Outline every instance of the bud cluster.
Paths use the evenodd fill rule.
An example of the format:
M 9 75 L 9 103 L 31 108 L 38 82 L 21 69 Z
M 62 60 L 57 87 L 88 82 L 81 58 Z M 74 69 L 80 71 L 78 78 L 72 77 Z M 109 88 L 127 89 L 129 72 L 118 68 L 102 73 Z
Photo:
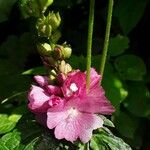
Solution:
M 46 16 L 43 15 L 42 17 L 38 19 L 36 26 L 38 34 L 38 36 L 43 37 L 45 37 L 51 40 L 52 40 L 53 43 L 56 43 L 60 37 L 61 35 L 61 34 L 58 29 L 59 25 L 60 27 L 61 19 L 59 13 L 49 12 L 50 13 Z
M 51 82 L 55 82 L 58 75 L 59 75 L 59 78 L 63 79 L 64 79 L 67 74 L 72 71 L 72 70 L 71 66 L 67 63 L 66 64 L 65 59 L 67 59 L 71 56 L 72 50 L 70 46 L 71 45 L 66 44 L 66 42 L 62 44 L 57 44 L 59 39 L 61 36 L 61 34 L 59 30 L 59 27 L 61 23 L 61 18 L 59 12 L 55 13 L 53 12 L 45 13 L 48 7 L 48 6 L 52 4 L 53 0 L 21 0 L 21 6 L 23 11 L 24 17 L 34 17 L 36 20 L 36 25 L 37 47 L 38 51 L 42 59 L 43 63 L 46 67 L 48 71 L 48 77 Z M 61 81 L 60 79 L 58 80 Z
M 21 10 L 23 15 L 25 18 L 32 17 L 37 17 L 37 18 L 41 16 L 41 14 L 43 14 L 46 10 L 48 7 L 49 6 L 53 3 L 53 0 L 21 0 L 20 3 Z

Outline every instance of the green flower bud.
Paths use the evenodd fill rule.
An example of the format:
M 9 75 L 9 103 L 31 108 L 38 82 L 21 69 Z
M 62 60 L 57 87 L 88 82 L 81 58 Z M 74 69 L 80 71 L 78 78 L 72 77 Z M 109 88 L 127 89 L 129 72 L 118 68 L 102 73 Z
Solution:
M 57 29 L 59 26 L 61 22 L 61 19 L 59 13 L 60 12 L 56 13 L 50 12 L 47 17 L 47 22 L 51 25 L 53 30 Z
M 62 46 L 61 45 L 57 45 L 54 47 L 53 56 L 56 60 L 62 59 L 62 51 L 61 53 L 62 49 Z
M 39 44 L 37 45 L 38 51 L 40 54 L 40 55 L 44 56 L 48 56 L 52 53 L 52 49 L 50 45 L 46 43 L 42 44 Z
M 59 70 L 62 74 L 63 73 L 67 75 L 68 73 L 72 71 L 72 67 L 67 63 L 63 60 L 62 60 L 59 65 Z
M 56 43 L 60 37 L 61 36 L 60 32 L 56 30 L 59 27 L 61 20 L 59 13 L 56 13 L 56 14 L 52 12 L 48 14 L 49 15 L 45 17 L 44 15 L 42 18 L 38 19 L 36 26 L 36 27 L 38 31 L 38 35 L 44 37 L 46 37 L 50 39 L 51 37 L 52 42 L 53 40 L 55 44 Z M 52 33 L 53 31 L 53 35 Z
M 57 74 L 56 74 L 55 70 L 51 70 L 49 73 L 49 79 L 48 79 L 50 84 L 54 84 L 56 79 Z
M 38 20 L 37 23 L 36 27 L 38 31 L 38 35 L 42 37 L 50 37 L 52 32 L 52 28 L 51 25 L 49 25 L 46 21 L 46 17 L 44 16 Z
M 72 52 L 72 51 L 71 47 L 67 46 L 65 47 L 63 47 L 62 52 L 62 57 L 65 59 L 70 57 Z
M 72 50 L 73 49 L 69 48 L 71 47 L 65 44 L 64 43 L 61 47 L 61 45 L 57 45 L 54 47 L 53 56 L 56 60 L 60 60 L 68 58 L 71 56 Z

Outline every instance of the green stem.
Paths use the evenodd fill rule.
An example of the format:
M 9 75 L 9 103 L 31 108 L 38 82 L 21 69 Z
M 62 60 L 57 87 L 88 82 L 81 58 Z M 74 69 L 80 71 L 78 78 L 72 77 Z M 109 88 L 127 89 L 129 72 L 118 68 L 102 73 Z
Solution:
M 90 0 L 90 8 L 89 15 L 88 28 L 88 32 L 87 47 L 87 69 L 86 69 L 87 71 L 86 76 L 86 80 L 87 90 L 89 90 L 90 82 L 90 75 L 91 61 L 91 56 L 92 42 L 93 31 L 94 17 L 94 10 L 95 0 Z
M 107 23 L 105 35 L 104 45 L 102 55 L 101 63 L 100 68 L 100 73 L 102 77 L 103 75 L 106 62 L 108 48 L 109 42 L 110 31 L 111 25 L 112 16 L 113 6 L 114 1 L 113 0 L 109 0 L 108 9 Z

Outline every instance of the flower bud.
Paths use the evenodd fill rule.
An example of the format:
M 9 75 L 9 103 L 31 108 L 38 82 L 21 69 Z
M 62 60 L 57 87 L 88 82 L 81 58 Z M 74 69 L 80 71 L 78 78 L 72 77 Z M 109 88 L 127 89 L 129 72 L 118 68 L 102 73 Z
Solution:
M 60 45 L 56 45 L 54 48 L 53 55 L 54 59 L 55 59 L 57 60 L 62 59 L 62 46 Z
M 67 58 L 69 58 L 71 56 L 72 50 L 69 46 L 67 46 L 63 48 L 62 51 L 62 55 L 64 59 Z
M 56 67 L 56 62 L 53 57 L 49 56 L 50 57 L 45 56 L 43 57 L 42 58 L 43 64 L 48 68 L 52 67 Z
M 46 23 L 46 18 L 44 15 L 43 18 L 38 19 L 36 27 L 38 32 L 38 35 L 42 37 L 48 37 L 49 38 L 51 36 L 52 32 L 52 28 L 50 24 Z
M 61 19 L 59 13 L 54 13 L 53 12 L 49 13 L 46 17 L 44 16 L 41 17 L 43 18 L 38 19 L 36 26 L 38 33 L 39 36 L 46 37 L 57 42 L 57 41 L 60 37 L 61 36 L 60 32 L 59 32 L 56 30 L 59 26 L 61 22 Z
M 51 46 L 49 44 L 45 43 L 43 44 L 39 44 L 37 45 L 38 51 L 40 54 L 40 55 L 45 56 L 49 56 L 51 54 L 52 50 Z
M 72 49 L 67 45 L 62 45 L 64 46 L 59 45 L 55 45 L 55 47 L 53 53 L 54 58 L 58 60 L 58 59 L 62 60 L 63 59 L 69 58 L 71 55 Z
M 57 29 L 59 26 L 61 22 L 61 20 L 60 16 L 58 12 L 56 13 L 50 12 L 47 17 L 47 22 L 51 25 L 53 30 Z
M 49 83 L 52 84 L 55 82 L 56 78 L 56 74 L 55 70 L 51 70 L 49 74 Z
M 60 62 L 59 69 L 59 71 L 62 73 L 66 74 L 66 75 L 70 72 L 72 71 L 72 67 L 67 63 L 63 60 Z

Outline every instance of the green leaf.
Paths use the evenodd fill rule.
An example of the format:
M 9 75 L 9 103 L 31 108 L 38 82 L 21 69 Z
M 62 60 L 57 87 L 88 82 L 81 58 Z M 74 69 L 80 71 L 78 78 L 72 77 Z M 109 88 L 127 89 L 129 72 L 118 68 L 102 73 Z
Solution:
M 118 19 L 120 23 L 120 27 L 121 26 L 124 33 L 125 34 L 127 34 L 134 28 L 141 18 L 144 12 L 146 5 L 148 1 L 149 0 L 138 0 L 138 3 L 137 0 L 120 0 L 116 5 L 116 7 L 114 9 L 114 17 L 115 15 Z
M 22 140 L 22 144 L 28 145 L 26 144 L 28 144 L 34 139 L 42 134 L 42 129 L 39 124 L 35 121 L 35 116 L 32 114 L 28 112 L 29 113 L 24 114 L 17 124 L 16 128 L 21 132 Z
M 131 147 L 127 144 L 120 138 L 117 137 L 113 135 L 102 135 L 103 141 L 107 143 L 111 149 L 112 150 L 131 150 Z
M 109 150 L 109 147 L 101 140 L 95 136 L 94 135 L 90 142 L 90 146 L 92 149 L 93 150 Z
M 1 119 L 0 124 L 0 134 L 2 134 L 6 133 L 10 131 L 15 127 L 16 123 L 16 122 L 9 119 L 8 116 L 9 115 L 4 114 L 0 114 L 0 121 Z
M 104 123 L 104 125 L 112 127 L 115 127 L 112 121 L 111 121 L 104 116 L 102 115 L 99 116 L 103 119 Z
M 1 81 L 0 88 L 0 94 L 2 99 L 9 97 L 18 93 L 21 91 L 25 91 L 28 88 L 30 79 L 27 77 L 21 75 L 21 73 L 23 70 L 25 63 L 26 59 L 27 61 L 27 56 L 35 49 L 33 43 L 31 43 L 32 36 L 28 33 L 24 33 L 19 39 L 17 36 L 9 36 L 7 40 L 0 46 L 0 58 L 3 58 L 1 59 L 0 60 L 0 83 Z M 8 82 L 5 81 L 10 81 Z
M 73 55 L 68 59 L 68 63 L 72 66 L 73 69 L 79 69 L 83 71 L 87 70 L 86 69 L 86 57 L 82 56 L 84 55 L 79 56 Z M 100 55 L 94 55 L 96 56 L 92 56 L 92 65 L 91 66 L 98 70 L 99 70 L 100 61 L 101 57 Z
M 92 142 L 91 145 L 93 148 L 93 150 L 100 150 L 102 149 L 107 150 L 111 149 L 112 150 L 131 150 L 131 147 L 127 144 L 121 139 L 111 134 L 108 134 L 104 132 L 101 132 L 98 134 L 93 135 L 93 137 L 91 141 Z M 100 148 L 96 146 L 99 146 L 100 144 Z
M 10 115 L 8 119 L 13 122 L 16 122 L 17 123 L 22 116 L 21 114 L 14 114 Z
M 22 93 L 22 96 L 26 94 L 21 92 L 23 91 L 27 91 L 28 90 L 30 85 L 30 81 L 31 79 L 29 77 L 18 74 L 10 74 L 8 75 L 0 75 L 0 82 L 1 82 L 0 86 L 0 90 L 1 100 L 6 99 L 10 97 L 13 97 L 13 95 L 17 95 L 17 93 Z M 8 81 L 10 82 L 7 82 Z
M 17 0 L 0 0 L 0 23 L 8 20 L 9 16 L 10 13 L 13 6 Z
M 12 35 L 9 36 L 5 42 L 4 41 L 0 47 L 0 57 L 4 58 L 2 59 L 8 61 L 6 66 L 11 65 L 9 66 L 15 68 L 18 73 L 19 71 L 17 70 L 23 70 L 24 64 L 26 62 L 27 58 L 28 55 L 34 52 L 35 52 L 36 49 L 34 44 L 31 42 L 33 41 L 32 36 L 30 33 L 24 33 L 19 37 Z M 8 70 L 11 69 L 13 68 L 9 68 Z M 5 67 L 5 62 L 4 65 Z
M 119 35 L 118 35 L 115 37 L 110 39 L 108 50 L 108 52 L 110 55 L 111 56 L 116 56 L 122 54 L 129 46 L 129 41 L 128 37 L 123 36 Z
M 76 69 L 85 70 L 86 68 L 86 58 L 85 57 L 81 55 L 82 56 L 78 56 L 72 55 L 68 60 L 69 64 L 73 67 L 72 68 Z
M 122 135 L 128 138 L 132 139 L 134 138 L 134 134 L 135 134 L 137 127 L 138 129 L 139 123 L 139 119 L 134 116 L 133 116 L 130 114 L 125 113 L 120 111 L 120 113 L 115 116 L 114 120 L 115 126 L 117 129 L 121 134 Z
M 24 149 L 25 150 L 34 150 L 34 146 L 38 140 L 39 138 L 38 137 L 34 139 L 28 144 L 26 146 Z
M 124 84 L 123 83 L 119 78 L 114 72 L 112 66 L 110 64 L 106 64 L 106 66 L 103 79 L 102 84 L 102 85 L 105 90 L 106 95 L 116 109 L 118 109 L 120 105 L 121 102 L 127 97 L 128 93 L 128 91 L 124 88 Z
M 42 75 L 46 74 L 47 70 L 46 72 L 46 67 L 45 69 L 42 65 L 41 67 L 36 67 L 28 70 L 22 73 L 24 75 L 38 75 L 36 74 L 41 75 Z
M 128 86 L 128 89 L 130 92 L 127 98 L 124 102 L 123 105 L 124 103 L 124 105 L 130 112 L 139 117 L 149 117 L 150 119 L 150 93 L 148 89 L 144 84 L 140 83 L 133 83 Z
M 14 131 L 9 133 L 8 133 L 3 136 L 2 137 L 0 140 L 0 150 L 5 150 L 5 149 L 8 150 L 15 150 L 19 147 L 20 141 L 21 140 L 20 133 L 16 131 Z M 1 147 L 4 148 L 4 149 L 1 149 Z
M 118 57 L 115 61 L 115 66 L 118 72 L 123 79 L 127 80 L 131 80 L 138 81 L 143 79 L 143 75 L 147 74 L 146 73 L 146 67 L 143 61 L 140 57 L 133 55 L 125 55 Z

